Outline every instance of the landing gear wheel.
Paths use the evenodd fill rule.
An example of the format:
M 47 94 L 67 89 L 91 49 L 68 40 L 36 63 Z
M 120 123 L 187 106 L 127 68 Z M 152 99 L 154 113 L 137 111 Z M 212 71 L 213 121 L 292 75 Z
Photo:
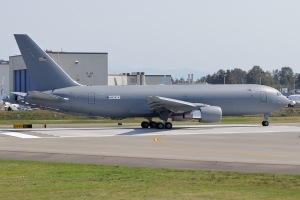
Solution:
M 165 123 L 165 128 L 168 129 L 172 129 L 172 123 L 168 122 Z
M 143 121 L 141 124 L 141 127 L 144 128 L 148 128 L 149 127 L 149 123 L 147 121 Z
M 160 122 L 156 123 L 156 128 L 159 129 L 163 129 L 164 128 L 164 124 Z
M 268 126 L 269 124 L 269 122 L 267 121 L 263 121 L 262 124 L 264 126 Z
M 149 124 L 150 128 L 156 128 L 156 125 L 157 123 L 153 121 L 150 121 Z

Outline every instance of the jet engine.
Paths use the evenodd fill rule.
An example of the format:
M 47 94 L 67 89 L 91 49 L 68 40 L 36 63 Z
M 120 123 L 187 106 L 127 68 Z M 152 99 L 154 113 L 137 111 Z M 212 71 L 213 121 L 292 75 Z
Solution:
M 222 116 L 222 110 L 220 107 L 216 106 L 209 106 L 205 107 L 201 107 L 199 110 L 195 110 L 189 113 L 183 113 L 182 115 L 173 117 L 173 121 L 186 121 L 190 120 L 195 119 L 199 120 L 199 122 L 218 122 L 221 120 Z

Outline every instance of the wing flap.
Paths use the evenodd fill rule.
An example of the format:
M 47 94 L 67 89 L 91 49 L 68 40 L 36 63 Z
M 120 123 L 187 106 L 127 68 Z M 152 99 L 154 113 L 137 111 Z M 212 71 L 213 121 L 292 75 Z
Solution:
M 146 97 L 146 98 L 151 109 L 156 112 L 161 112 L 167 110 L 174 113 L 183 113 L 191 111 L 196 109 L 200 106 L 194 103 L 178 100 L 164 97 L 156 96 L 148 96 L 150 97 Z

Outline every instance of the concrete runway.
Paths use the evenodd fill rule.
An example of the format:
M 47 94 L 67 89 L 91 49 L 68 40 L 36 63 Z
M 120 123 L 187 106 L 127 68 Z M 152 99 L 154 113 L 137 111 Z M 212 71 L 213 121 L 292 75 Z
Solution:
M 300 124 L 290 124 L 276 125 L 272 124 L 268 127 L 263 127 L 259 125 L 204 125 L 184 127 L 175 127 L 171 130 L 144 129 L 137 127 L 112 127 L 78 128 L 20 129 L 10 129 L 0 130 L 0 159 L 36 160 L 45 161 L 114 165 L 144 167 L 183 169 L 191 169 L 225 171 L 266 173 L 293 174 L 300 174 Z

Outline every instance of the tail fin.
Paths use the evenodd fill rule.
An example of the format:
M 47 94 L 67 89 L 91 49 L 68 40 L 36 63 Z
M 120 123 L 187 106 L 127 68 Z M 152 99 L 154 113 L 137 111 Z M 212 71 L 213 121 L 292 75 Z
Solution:
M 44 51 L 26 34 L 16 34 L 14 35 L 18 45 L 27 68 L 31 79 L 33 81 L 34 89 L 39 91 L 43 91 L 80 85 L 74 81 L 48 54 Z

